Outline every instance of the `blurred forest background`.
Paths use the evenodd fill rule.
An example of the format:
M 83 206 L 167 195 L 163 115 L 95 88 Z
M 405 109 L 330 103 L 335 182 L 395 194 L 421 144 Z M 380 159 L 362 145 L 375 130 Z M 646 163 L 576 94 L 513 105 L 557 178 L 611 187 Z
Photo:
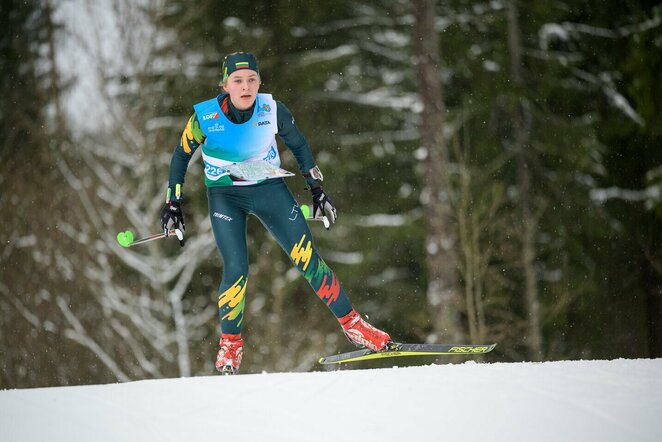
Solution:
M 218 339 L 216 301 L 222 266 L 210 231 L 200 158 L 191 162 L 185 190 L 188 243 L 182 250 L 174 239 L 123 250 L 116 244 L 116 232 L 131 228 L 139 237 L 158 232 L 170 157 L 194 104 L 217 94 L 222 56 L 240 50 L 256 53 L 262 67 L 262 92 L 272 93 L 290 108 L 308 139 L 340 214 L 331 231 L 312 225 L 320 253 L 340 277 L 356 308 L 401 342 L 499 342 L 487 361 L 662 357 L 662 7 L 655 1 L 611 0 L 556 0 L 547 2 L 447 0 L 222 1 L 136 0 L 0 0 L 0 130 L 3 140 L 0 150 L 0 388 L 83 384 L 212 374 Z M 251 277 L 246 306 L 244 373 L 319 370 L 318 356 L 351 349 L 338 325 L 257 220 L 249 222 Z M 302 178 L 289 178 L 289 186 L 302 204 L 311 202 Z M 284 168 L 299 169 L 284 145 Z

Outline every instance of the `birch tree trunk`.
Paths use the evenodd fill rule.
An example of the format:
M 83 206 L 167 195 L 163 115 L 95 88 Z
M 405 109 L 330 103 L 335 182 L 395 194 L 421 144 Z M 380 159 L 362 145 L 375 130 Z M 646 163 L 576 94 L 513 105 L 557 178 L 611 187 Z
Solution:
M 443 137 L 444 113 L 442 86 L 439 75 L 441 68 L 438 37 L 434 25 L 435 9 L 433 0 L 413 0 L 412 4 L 415 19 L 414 32 L 414 52 L 419 95 L 423 104 L 420 133 L 422 148 L 425 153 L 423 160 L 422 189 L 421 199 L 424 206 L 424 215 L 426 226 L 426 256 L 428 275 L 427 298 L 434 316 L 433 326 L 436 333 L 444 340 L 461 341 L 464 336 L 460 314 L 462 295 L 457 272 L 457 257 L 454 249 L 457 243 L 457 235 L 452 215 L 450 182 L 447 169 L 448 151 Z
M 513 115 L 514 139 L 518 162 L 517 171 L 522 225 L 521 262 L 524 275 L 525 287 L 525 298 L 528 315 L 527 322 L 527 338 L 526 343 L 531 360 L 537 361 L 542 359 L 542 339 L 540 319 L 540 301 L 534 262 L 536 258 L 536 250 L 535 239 L 537 228 L 537 221 L 532 209 L 532 198 L 530 162 L 529 157 L 533 152 L 530 141 L 530 134 L 526 127 L 525 110 L 525 98 L 523 93 L 522 58 L 517 0 L 509 0 L 508 5 L 508 41 L 510 57 L 511 72 L 515 98 L 515 103 Z

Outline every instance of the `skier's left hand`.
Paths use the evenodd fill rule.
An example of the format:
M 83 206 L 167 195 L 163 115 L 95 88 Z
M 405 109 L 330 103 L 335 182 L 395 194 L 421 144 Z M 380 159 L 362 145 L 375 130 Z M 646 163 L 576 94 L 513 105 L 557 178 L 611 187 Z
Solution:
M 320 185 L 315 187 L 311 188 L 313 203 L 313 210 L 312 217 L 314 218 L 323 219 L 325 215 L 331 223 L 335 223 L 337 216 L 337 212 L 332 200 L 324 191 Z M 331 225 L 325 221 L 325 226 L 328 230 Z

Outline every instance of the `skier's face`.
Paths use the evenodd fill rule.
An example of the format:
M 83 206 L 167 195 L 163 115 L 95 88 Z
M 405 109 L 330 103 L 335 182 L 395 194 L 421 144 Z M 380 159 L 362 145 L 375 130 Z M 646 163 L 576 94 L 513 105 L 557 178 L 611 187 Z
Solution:
M 225 91 L 229 93 L 233 106 L 240 110 L 246 110 L 250 108 L 255 101 L 260 85 L 260 77 L 255 71 L 246 69 L 244 70 L 238 70 L 232 73 L 228 78 L 223 87 Z

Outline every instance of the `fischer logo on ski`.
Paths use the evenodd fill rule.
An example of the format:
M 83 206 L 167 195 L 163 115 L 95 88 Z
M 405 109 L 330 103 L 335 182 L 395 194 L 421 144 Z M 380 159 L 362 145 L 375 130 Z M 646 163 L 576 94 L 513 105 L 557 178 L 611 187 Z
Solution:
M 485 353 L 489 351 L 489 346 L 455 346 L 449 349 L 449 353 L 467 354 L 468 353 Z

